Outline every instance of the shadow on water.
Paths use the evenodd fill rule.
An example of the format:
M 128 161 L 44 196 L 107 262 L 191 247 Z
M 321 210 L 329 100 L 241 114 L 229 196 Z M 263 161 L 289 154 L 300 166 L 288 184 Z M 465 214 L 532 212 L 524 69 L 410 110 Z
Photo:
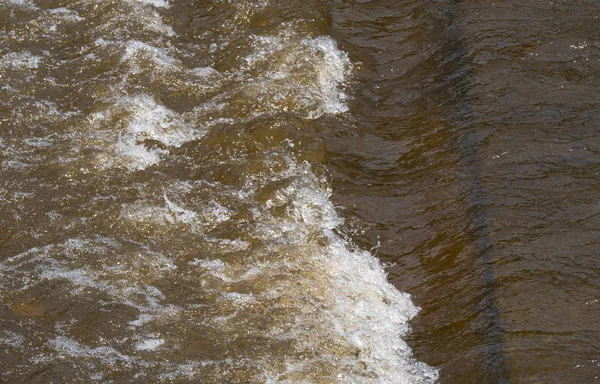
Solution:
M 495 275 L 493 263 L 497 259 L 493 241 L 490 237 L 491 229 L 485 207 L 489 205 L 489 198 L 485 187 L 482 182 L 483 172 L 478 157 L 478 149 L 482 136 L 472 123 L 472 119 L 475 114 L 471 102 L 471 92 L 469 83 L 478 75 L 470 67 L 464 40 L 464 32 L 461 28 L 460 11 L 460 1 L 456 1 L 449 15 L 450 19 L 454 20 L 452 27 L 448 31 L 448 46 L 452 48 L 457 58 L 453 73 L 460 73 L 459 79 L 454 87 L 460 96 L 458 112 L 453 118 L 458 134 L 454 144 L 460 152 L 462 169 L 464 173 L 463 182 L 468 190 L 466 194 L 469 207 L 470 222 L 473 228 L 472 237 L 472 243 L 474 250 L 479 257 L 475 266 L 484 282 L 482 295 L 485 299 L 481 303 L 481 316 L 487 324 L 484 344 L 491 363 L 487 376 L 490 382 L 501 383 L 510 383 L 505 353 L 504 336 L 504 329 L 495 288 Z
M 375 246 L 382 261 L 389 264 L 390 280 L 401 289 L 413 294 L 423 311 L 415 321 L 411 344 L 418 358 L 440 368 L 440 383 L 510 383 L 505 353 L 503 323 L 495 287 L 494 263 L 497 259 L 486 208 L 489 204 L 488 192 L 482 182 L 483 171 L 479 158 L 479 145 L 485 135 L 476 128 L 476 114 L 471 103 L 471 86 L 477 76 L 471 65 L 461 20 L 460 3 L 419 2 L 385 3 L 365 4 L 334 11 L 332 35 L 343 43 L 343 47 L 362 61 L 355 90 L 356 130 L 352 132 L 338 132 L 328 143 L 334 179 L 334 196 L 345 209 L 344 213 L 356 241 L 365 247 Z M 369 228 L 364 232 L 352 230 L 353 226 Z

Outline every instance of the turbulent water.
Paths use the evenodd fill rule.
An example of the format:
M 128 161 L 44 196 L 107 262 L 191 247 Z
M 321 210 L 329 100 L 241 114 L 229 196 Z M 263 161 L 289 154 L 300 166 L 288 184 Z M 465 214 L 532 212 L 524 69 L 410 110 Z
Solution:
M 600 378 L 600 199 L 600 99 L 600 9 L 596 0 L 0 0 L 0 383 L 215 383 L 407 384 L 592 383 Z
M 378 259 L 348 239 L 340 214 L 330 199 L 331 184 L 321 137 L 328 128 L 327 119 L 350 130 L 356 124 L 347 103 L 359 60 L 350 58 L 333 38 L 319 32 L 326 16 L 317 3 L 279 4 L 269 1 L 166 2 L 162 0 L 24 1 L 1 3 L 0 100 L 2 112 L 1 175 L 3 255 L 0 264 L 0 297 L 4 305 L 0 334 L 2 367 L 0 379 L 10 383 L 31 382 L 373 383 L 434 383 L 438 371 L 415 359 L 405 341 L 409 320 L 419 312 L 409 296 L 390 284 Z

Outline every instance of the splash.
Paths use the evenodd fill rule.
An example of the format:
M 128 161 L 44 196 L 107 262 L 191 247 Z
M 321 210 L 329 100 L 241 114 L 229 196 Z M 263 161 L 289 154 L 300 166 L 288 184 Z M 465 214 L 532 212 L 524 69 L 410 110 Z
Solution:
M 79 37 L 76 52 L 50 51 L 37 56 L 27 52 L 3 53 L 0 70 L 19 72 L 7 91 L 17 105 L 14 126 L 26 124 L 37 134 L 17 130 L 18 138 L 0 138 L 0 152 L 14 163 L 2 162 L 3 172 L 23 173 L 22 180 L 2 191 L 16 207 L 26 207 L 44 196 L 52 196 L 48 212 L 32 216 L 29 249 L 16 249 L 0 260 L 0 296 L 7 307 L 11 328 L 0 332 L 0 344 L 19 352 L 19 368 L 6 373 L 10 379 L 31 381 L 39 371 L 60 377 L 62 368 L 85 381 L 223 382 L 273 383 L 277 382 L 430 383 L 437 379 L 437 370 L 416 361 L 403 339 L 409 331 L 408 322 L 419 312 L 407 295 L 388 283 L 384 269 L 374 256 L 352 244 L 342 232 L 343 220 L 330 200 L 332 194 L 319 133 L 321 118 L 335 119 L 349 113 L 348 100 L 354 64 L 333 38 L 306 29 L 307 21 L 284 22 L 264 31 L 251 26 L 272 3 L 263 2 L 214 1 L 214 14 L 231 16 L 198 36 L 179 36 L 165 15 L 175 4 L 156 0 L 80 3 L 54 10 L 30 10 L 37 18 L 36 26 L 69 25 L 50 31 L 57 47 Z M 31 78 L 66 95 L 57 101 L 38 100 Z M 29 219 L 25 213 L 13 211 L 11 219 L 19 223 Z M 39 182 L 45 164 L 52 164 L 50 176 Z M 83 100 L 74 111 L 65 100 Z M 24 32 L 17 39 L 40 38 Z M 42 318 L 54 326 L 39 326 Z

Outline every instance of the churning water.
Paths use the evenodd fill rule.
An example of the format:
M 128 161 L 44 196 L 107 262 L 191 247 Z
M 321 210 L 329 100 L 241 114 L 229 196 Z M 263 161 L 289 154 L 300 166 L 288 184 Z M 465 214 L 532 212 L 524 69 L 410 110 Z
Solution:
M 596 1 L 484 0 L 471 1 L 435 0 L 0 0 L 0 382 L 5 383 L 495 383 L 588 383 L 600 378 L 599 189 L 598 93 L 600 68 L 600 34 Z
M 2 378 L 7 381 L 268 383 L 283 382 L 351 382 L 355 383 L 434 382 L 437 370 L 415 360 L 403 338 L 408 331 L 407 322 L 419 312 L 408 295 L 391 286 L 379 261 L 369 252 L 354 245 L 340 228 L 343 222 L 329 198 L 331 190 L 315 120 L 328 115 L 352 125 L 346 100 L 355 65 L 333 38 L 318 33 L 310 15 L 284 18 L 262 29 L 256 27 L 265 8 L 278 6 L 267 1 L 219 1 L 194 5 L 204 13 L 193 29 L 183 32 L 160 13 L 171 5 L 164 1 L 97 1 L 59 3 L 12 2 L 1 5 L 10 22 L 2 32 L 1 67 L 3 107 L 13 110 L 2 123 L 3 195 L 9 206 L 10 230 L 18 237 L 0 263 L 1 298 L 9 310 L 2 324 L 2 345 L 8 350 L 3 358 Z

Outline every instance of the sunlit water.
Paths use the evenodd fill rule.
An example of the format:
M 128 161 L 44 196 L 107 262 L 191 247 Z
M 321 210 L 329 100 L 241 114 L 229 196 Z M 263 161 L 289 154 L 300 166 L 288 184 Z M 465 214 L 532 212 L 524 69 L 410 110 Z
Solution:
M 0 300 L 0 383 L 162 383 L 411 383 L 588 382 L 599 376 L 598 269 L 598 142 L 591 122 L 597 122 L 598 29 L 584 21 L 593 5 L 563 5 L 467 4 L 446 2 L 176 0 L 0 1 Z M 557 39 L 543 36 L 547 24 L 559 25 L 567 14 L 579 27 Z
M 372 254 L 352 244 L 339 228 L 343 222 L 329 198 L 332 192 L 313 120 L 348 113 L 346 86 L 352 80 L 354 63 L 331 36 L 317 34 L 308 15 L 278 22 L 261 32 L 251 27 L 268 2 L 229 1 L 202 5 L 212 27 L 182 34 L 159 11 L 170 6 L 167 2 L 99 1 L 63 4 L 4 3 L 16 22 L 6 34 L 2 60 L 4 104 L 13 111 L 4 123 L 8 133 L 2 141 L 4 192 L 18 240 L 0 263 L 2 299 L 9 309 L 2 330 L 9 353 L 2 374 L 9 380 L 39 380 L 39 375 L 54 380 L 66 374 L 72 382 L 110 381 L 291 382 L 433 382 L 437 376 L 436 370 L 416 361 L 404 340 L 410 319 L 418 313 L 409 296 L 388 283 L 382 266 Z

